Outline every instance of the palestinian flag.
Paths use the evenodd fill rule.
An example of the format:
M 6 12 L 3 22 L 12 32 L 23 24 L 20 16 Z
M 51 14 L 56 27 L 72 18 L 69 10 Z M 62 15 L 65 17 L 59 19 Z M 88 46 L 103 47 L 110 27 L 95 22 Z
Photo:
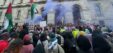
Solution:
M 36 8 L 36 4 L 32 4 L 31 9 L 31 19 L 33 19 L 35 12 Z
M 5 14 L 4 25 L 4 29 L 7 29 L 9 32 L 11 30 L 13 26 L 12 15 L 12 4 L 10 3 Z

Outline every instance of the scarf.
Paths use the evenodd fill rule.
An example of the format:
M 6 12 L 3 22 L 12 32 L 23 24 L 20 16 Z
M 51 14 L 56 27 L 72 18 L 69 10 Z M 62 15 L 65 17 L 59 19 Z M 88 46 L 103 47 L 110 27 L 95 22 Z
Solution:
M 56 39 L 55 38 L 53 42 L 52 40 L 48 46 L 48 49 L 50 49 L 54 48 L 55 45 L 56 47 L 58 40 Z

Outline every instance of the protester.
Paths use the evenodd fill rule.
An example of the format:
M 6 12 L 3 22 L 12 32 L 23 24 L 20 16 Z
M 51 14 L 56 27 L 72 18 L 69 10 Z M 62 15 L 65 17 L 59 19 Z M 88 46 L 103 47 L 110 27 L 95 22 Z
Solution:
M 33 38 L 33 45 L 35 48 L 39 39 L 39 33 L 33 33 L 32 40 Z
M 0 35 L 1 36 L 0 45 L 0 53 L 4 53 L 5 49 L 7 49 L 7 48 L 9 44 L 8 40 L 9 38 L 9 33 L 6 32 Z
M 63 36 L 64 38 L 64 47 L 63 47 L 65 51 L 65 53 L 73 53 L 77 52 L 75 39 L 74 38 L 71 32 L 64 32 Z
M 26 35 L 24 34 L 28 34 L 28 29 L 27 25 L 21 25 L 18 30 L 19 32 L 19 38 L 24 39 L 22 38 Z
M 20 25 L 18 29 L 18 27 L 14 27 L 8 34 L 7 30 L 1 31 L 0 38 L 0 53 L 112 53 L 113 34 L 112 32 L 108 32 L 110 31 L 106 28 L 104 26 L 103 28 L 98 25 L 94 25 L 93 28 L 94 26 L 93 30 L 90 26 L 80 25 L 76 26 L 72 25 L 64 26 L 65 25 L 60 26 L 57 26 L 49 25 L 45 27 L 40 27 L 39 25 L 35 25 L 34 30 L 33 29 L 31 33 L 29 28 L 28 30 L 28 25 L 24 24 L 26 25 Z M 32 34 L 34 35 L 31 35 Z
M 21 39 L 17 39 L 13 41 L 8 47 L 5 51 L 4 53 L 21 53 L 21 49 L 23 45 L 23 41 Z
M 19 38 L 19 34 L 17 32 L 13 32 L 10 34 L 10 38 L 9 43 L 11 43 L 15 40 Z
M 111 49 L 111 47 L 108 42 L 107 42 L 103 36 L 101 31 L 98 29 L 96 29 L 93 33 L 92 37 L 92 41 L 93 47 L 95 53 L 109 53 Z
M 44 49 L 43 45 L 42 45 L 40 40 L 38 40 L 38 43 L 33 51 L 33 53 L 45 53 L 45 49 Z
M 48 44 L 49 44 L 47 36 L 47 32 L 46 34 L 45 32 L 41 34 L 40 39 L 42 45 L 43 45 L 45 52 L 45 53 L 49 53 L 48 48 Z
M 89 39 L 82 34 L 83 35 L 80 35 L 77 39 L 77 44 L 80 50 L 84 52 L 90 53 L 91 47 L 91 43 L 90 45 Z
M 23 39 L 24 43 L 23 47 L 21 48 L 21 52 L 19 53 L 32 53 L 34 49 L 34 47 L 30 40 L 31 40 L 31 37 L 27 34 L 26 34 Z
M 50 33 L 49 35 L 50 37 L 48 49 L 49 49 L 49 53 L 65 53 L 63 49 L 58 43 L 58 41 L 55 34 L 54 33 Z

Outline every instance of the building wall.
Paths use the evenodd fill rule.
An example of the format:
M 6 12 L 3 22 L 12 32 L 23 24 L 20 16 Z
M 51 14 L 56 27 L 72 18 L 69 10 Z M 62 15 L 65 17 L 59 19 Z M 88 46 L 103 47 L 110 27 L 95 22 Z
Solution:
M 112 11 L 113 7 L 113 0 L 96 0 L 98 1 L 94 0 L 78 0 L 74 1 L 75 0 L 71 1 L 64 1 L 60 3 L 63 4 L 68 10 L 67 9 L 67 14 L 70 13 L 70 15 L 72 11 L 71 7 L 72 9 L 72 5 L 77 4 L 79 4 L 81 7 L 81 13 L 82 21 L 88 23 L 97 23 L 98 25 L 99 21 L 100 20 L 104 20 L 106 25 L 111 26 L 109 27 L 113 27 L 112 23 L 113 21 L 113 17 L 112 19 L 113 15 L 113 9 Z M 23 0 L 23 3 L 19 4 L 20 2 L 20 0 L 17 0 L 13 2 L 13 6 L 25 6 L 23 7 L 19 7 L 13 8 L 13 15 L 12 13 L 14 20 L 13 18 L 14 22 L 18 22 L 21 23 L 25 22 L 25 20 L 28 16 L 27 17 L 28 11 L 30 8 L 30 6 L 26 6 L 26 5 L 30 5 L 31 4 L 27 2 L 30 2 L 27 0 Z M 98 4 L 99 3 L 100 4 L 100 8 L 101 10 L 102 16 L 97 16 L 96 13 L 99 12 L 95 10 L 95 6 L 93 6 L 97 3 Z M 1 16 L 0 17 L 0 25 L 2 25 L 2 21 L 3 22 L 6 9 L 0 9 L 0 13 L 2 11 L 3 12 Z M 6 0 L 6 2 L 4 6 L 3 3 L 4 5 L 4 0 L 0 0 L 0 7 L 7 7 L 9 3 L 10 0 Z M 54 11 L 53 14 L 49 13 L 51 14 L 48 14 L 53 17 L 53 18 L 49 18 L 48 16 L 48 21 L 51 21 L 50 22 L 47 23 L 54 23 Z M 21 19 L 17 20 L 19 19 L 16 20 L 18 12 L 19 9 L 21 11 L 20 15 L 21 14 L 19 18 Z M 72 19 L 73 21 L 73 16 L 72 15 L 68 16 L 71 17 L 69 21 L 68 17 L 66 20 L 69 22 L 73 22 Z M 39 4 L 37 3 L 37 9 L 39 9 L 43 6 L 45 5 L 42 3 L 43 4 Z M 38 2 L 39 1 L 35 0 L 33 1 Z M 38 0 L 40 1 L 42 0 Z M 53 21 L 52 21 L 50 20 L 53 20 Z

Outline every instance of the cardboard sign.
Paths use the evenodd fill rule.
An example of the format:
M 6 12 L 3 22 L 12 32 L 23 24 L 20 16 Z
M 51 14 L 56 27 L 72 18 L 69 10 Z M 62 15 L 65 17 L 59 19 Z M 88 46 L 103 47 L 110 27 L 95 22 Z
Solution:
M 41 21 L 40 23 L 40 27 L 46 27 L 47 26 L 46 21 Z

